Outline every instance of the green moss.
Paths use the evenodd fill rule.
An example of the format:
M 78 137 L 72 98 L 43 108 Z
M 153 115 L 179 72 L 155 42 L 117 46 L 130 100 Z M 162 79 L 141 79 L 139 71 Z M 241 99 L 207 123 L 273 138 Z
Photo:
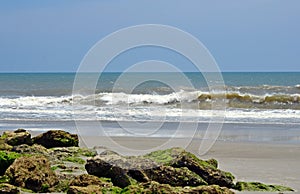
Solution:
M 71 163 L 85 164 L 86 161 L 81 158 L 77 157 L 67 157 L 63 159 L 65 160 L 63 161 L 73 162 Z
M 4 175 L 5 176 L 0 176 L 0 183 L 9 183 L 10 179 L 9 181 L 9 177 L 8 177 Z
M 30 190 L 31 189 L 21 188 L 20 186 L 21 191 L 27 193 L 34 193 L 34 191 Z
M 7 138 L 8 138 L 8 137 L 7 133 L 4 132 L 0 137 L 0 139 L 4 139 L 3 140 Z
M 67 192 L 69 188 L 69 180 L 62 180 L 56 185 L 54 186 L 56 187 L 51 188 L 51 190 L 49 191 L 54 192 Z
M 142 157 L 150 159 L 160 164 L 164 164 L 167 165 L 172 163 L 174 159 L 174 154 L 178 154 L 184 151 L 183 149 L 179 148 L 170 148 L 172 149 L 161 150 L 155 151 L 148 154 Z
M 105 194 L 121 194 L 122 193 L 123 194 L 123 190 L 121 188 L 113 186 L 114 187 L 106 188 L 102 188 L 102 193 Z
M 47 192 L 49 190 L 50 186 L 47 184 L 42 184 L 41 192 L 42 191 L 43 192 Z
M 58 169 L 60 167 L 56 166 L 51 166 L 51 170 L 54 171 Z
M 100 177 L 99 179 L 103 182 L 105 182 L 112 183 L 111 178 Z
M 235 179 L 234 175 L 233 175 L 229 172 L 227 172 L 223 171 L 226 177 L 230 178 L 232 181 Z
M 202 160 L 197 157 L 193 154 L 188 152 L 185 152 L 184 154 L 191 158 L 201 166 L 205 168 L 208 168 L 217 169 L 214 165 L 209 162 Z
M 235 186 L 235 189 L 241 191 L 266 191 L 270 192 L 285 191 L 294 191 L 291 188 L 279 185 L 267 185 L 262 183 L 256 182 L 237 182 Z
M 3 175 L 7 168 L 13 163 L 15 159 L 21 157 L 21 155 L 17 153 L 13 152 L 4 151 L 0 151 L 0 175 Z

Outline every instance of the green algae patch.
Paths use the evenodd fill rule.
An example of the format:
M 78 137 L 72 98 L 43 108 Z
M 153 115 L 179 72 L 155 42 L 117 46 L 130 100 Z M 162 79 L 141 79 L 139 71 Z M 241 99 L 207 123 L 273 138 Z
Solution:
M 3 175 L 6 170 L 15 160 L 16 159 L 20 157 L 21 157 L 21 155 L 17 153 L 13 152 L 4 151 L 0 151 L 0 175 Z
M 184 152 L 184 149 L 180 148 L 170 148 L 172 149 L 161 150 L 155 151 L 150 153 L 143 156 L 145 158 L 150 159 L 159 164 L 163 164 L 165 165 L 172 164 L 173 160 L 174 162 L 175 157 L 179 155 L 180 153 Z
M 237 182 L 235 186 L 235 189 L 241 191 L 257 191 L 274 192 L 290 191 L 294 191 L 294 190 L 288 187 L 279 185 L 269 185 L 257 182 Z
M 0 176 L 0 183 L 9 183 L 10 179 L 9 181 L 9 177 L 8 177 L 4 175 L 5 176 Z
M 85 160 L 81 159 L 83 158 L 75 157 L 67 157 L 63 160 L 65 161 L 72 162 L 72 163 L 85 164 Z

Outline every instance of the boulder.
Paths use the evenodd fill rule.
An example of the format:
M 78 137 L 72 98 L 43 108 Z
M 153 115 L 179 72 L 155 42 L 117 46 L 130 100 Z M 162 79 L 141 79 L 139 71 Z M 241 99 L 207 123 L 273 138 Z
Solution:
M 217 168 L 218 164 L 216 160 L 212 159 L 208 160 L 209 161 L 202 160 L 198 158 L 192 153 L 188 152 L 181 148 L 170 148 L 172 149 L 160 150 L 156 151 L 143 156 L 150 159 L 154 161 L 163 166 L 171 166 L 177 168 L 187 167 L 191 171 L 195 173 L 201 177 L 206 182 L 210 185 L 218 185 L 223 187 L 234 188 L 234 182 L 233 184 L 234 177 L 231 173 L 222 171 Z
M 11 184 L 37 192 L 47 192 L 49 188 L 57 184 L 58 180 L 56 176 L 53 172 L 50 167 L 49 161 L 43 156 L 34 155 L 29 157 L 28 156 L 24 156 L 16 159 L 12 165 L 6 170 L 5 174 L 9 179 Z
M 12 185 L 6 183 L 2 183 L 1 185 L 0 183 L 0 193 L 3 194 L 19 194 L 20 192 L 18 188 Z
M 32 144 L 31 135 L 30 133 L 23 129 L 19 129 L 15 131 L 5 131 L 0 138 L 5 140 L 5 143 L 9 145 L 14 146 L 18 145 L 25 144 L 31 145 Z
M 175 160 L 174 160 L 172 165 L 170 166 L 177 167 L 186 167 L 190 170 L 197 174 L 201 177 L 210 185 L 218 185 L 222 187 L 233 188 L 234 186 L 234 177 L 231 173 L 222 171 L 218 169 L 215 167 L 216 165 L 206 161 L 200 159 L 191 153 L 183 151 Z
M 168 184 L 172 186 L 192 186 L 207 185 L 207 180 L 214 184 L 219 183 L 224 185 L 223 182 L 227 183 L 226 176 L 220 177 L 214 177 L 224 173 L 216 168 L 216 162 L 212 165 L 206 161 L 201 161 L 201 165 L 194 159 L 183 161 L 183 157 L 192 153 L 180 151 L 176 148 L 174 149 L 164 150 L 169 153 L 167 154 L 162 151 L 154 152 L 144 156 L 132 157 L 126 157 L 116 154 L 109 154 L 99 155 L 93 158 L 88 159 L 85 167 L 88 173 L 94 176 L 111 178 L 114 185 L 118 186 L 123 188 L 131 184 L 132 178 L 139 182 L 144 182 L 155 181 L 161 184 Z M 199 169 L 203 170 L 200 173 Z M 213 178 L 217 180 L 215 182 Z M 187 161 L 187 163 L 182 163 Z
M 120 166 L 115 163 L 121 162 L 119 163 L 123 166 L 126 162 L 127 164 L 126 159 L 118 155 L 109 155 L 109 157 L 105 157 L 97 156 L 93 158 L 87 160 L 85 167 L 88 173 L 99 177 L 104 177 L 111 178 L 111 179 L 114 184 L 115 185 L 123 188 L 131 184 L 130 179 L 130 178 L 127 174 L 127 173 L 126 169 L 121 168 Z M 129 162 L 128 165 L 130 165 Z
M 67 132 L 60 130 L 50 130 L 33 138 L 33 142 L 37 144 L 39 144 L 47 148 L 60 147 L 71 147 L 73 146 L 78 147 L 79 140 L 77 134 L 71 134 Z

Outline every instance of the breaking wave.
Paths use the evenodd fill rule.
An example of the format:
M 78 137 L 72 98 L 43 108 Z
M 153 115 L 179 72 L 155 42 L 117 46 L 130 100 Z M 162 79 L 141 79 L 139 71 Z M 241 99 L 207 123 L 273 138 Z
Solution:
M 117 105 L 121 106 L 178 106 L 182 103 L 190 104 L 189 108 L 198 109 L 209 109 L 211 103 L 217 100 L 225 99 L 227 107 L 234 108 L 249 108 L 272 109 L 300 109 L 300 94 L 286 94 L 280 93 L 272 94 L 256 95 L 247 93 L 231 92 L 227 92 L 226 94 L 218 93 L 213 93 L 197 91 L 181 91 L 163 95 L 155 94 L 137 94 L 115 93 L 103 93 L 87 96 L 78 95 L 72 96 L 52 97 L 54 96 L 36 97 L 24 97 L 10 98 L 4 97 L 0 98 L 0 107 L 19 109 L 31 107 L 45 107 L 43 108 L 52 107 L 69 107 L 73 105 L 97 106 L 96 107 Z

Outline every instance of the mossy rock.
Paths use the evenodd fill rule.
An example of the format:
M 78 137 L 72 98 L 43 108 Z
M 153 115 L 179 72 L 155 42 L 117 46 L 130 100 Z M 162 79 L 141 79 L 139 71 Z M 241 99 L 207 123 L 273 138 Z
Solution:
M 4 173 L 7 169 L 15 160 L 16 159 L 20 157 L 21 157 L 21 155 L 17 153 L 13 152 L 5 151 L 0 151 L 0 175 L 3 175 Z
M 225 187 L 221 187 L 216 185 L 203 186 L 191 187 L 173 187 L 168 184 L 161 184 L 157 182 L 153 181 L 145 183 L 143 183 L 136 185 L 131 185 L 125 188 L 121 191 L 122 194 L 143 193 L 148 194 L 152 193 L 161 194 L 176 194 L 191 193 L 216 194 L 234 194 L 234 192 Z
M 279 185 L 269 185 L 258 182 L 237 182 L 235 186 L 235 189 L 241 191 L 256 191 L 273 192 L 277 192 L 290 191 L 294 191 L 294 190 L 288 187 L 283 186 Z
M 48 156 L 49 152 L 48 149 L 47 149 L 41 145 L 36 144 L 30 145 L 32 146 L 25 144 L 21 144 L 23 145 L 14 146 L 12 150 L 14 152 L 21 153 L 19 154 L 24 154 L 35 155 L 33 154 Z
M 5 141 L 5 139 L 2 139 L 0 136 L 0 150 L 7 151 L 11 151 L 13 147 L 14 146 L 8 145 Z
M 76 134 L 72 134 L 65 131 L 59 130 L 50 130 L 33 138 L 33 142 L 37 144 L 39 144 L 47 148 L 60 147 L 69 147 L 73 146 L 78 147 L 79 142 L 78 135 Z
M 3 132 L 2 136 L 0 138 L 1 139 L 5 141 L 8 145 L 14 146 L 18 145 L 25 144 L 31 145 L 32 144 L 31 135 L 30 133 L 23 129 L 19 129 L 15 131 L 7 131 Z
M 32 156 L 23 156 L 16 159 L 12 165 L 6 170 L 5 175 L 10 179 L 10 184 L 35 191 L 36 192 L 47 192 L 49 188 L 57 184 L 58 182 L 58 178 L 51 169 L 49 161 L 43 156 L 36 155 Z
M 179 168 L 175 168 L 170 166 L 160 166 L 160 167 L 149 169 L 144 170 L 147 175 L 149 179 L 163 184 L 168 184 L 172 186 L 192 186 L 207 185 L 207 182 L 203 180 L 200 176 L 186 168 L 186 167 Z

